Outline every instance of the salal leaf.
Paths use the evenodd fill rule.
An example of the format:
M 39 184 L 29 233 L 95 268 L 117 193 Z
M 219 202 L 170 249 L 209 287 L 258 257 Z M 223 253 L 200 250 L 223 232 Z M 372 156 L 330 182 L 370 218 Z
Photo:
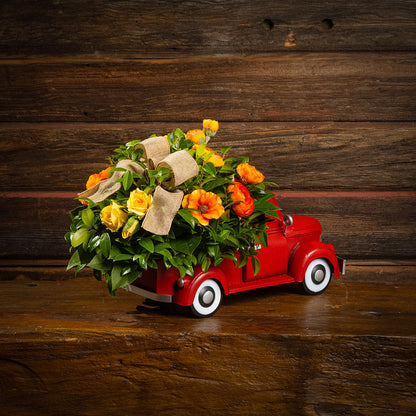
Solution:
M 100 238 L 100 248 L 104 257 L 107 258 L 110 256 L 111 246 L 111 239 L 108 233 L 103 233 Z
M 89 237 L 89 233 L 88 229 L 84 228 L 81 228 L 75 232 L 71 237 L 71 244 L 74 248 L 79 246 L 88 241 Z
M 106 271 L 110 270 L 112 268 L 109 265 L 102 256 L 101 254 L 98 254 L 93 257 L 93 258 L 87 265 L 87 266 L 97 270 Z
M 139 245 L 151 253 L 155 252 L 154 251 L 154 245 L 153 241 L 149 238 L 139 239 Z
M 193 228 L 194 228 L 197 222 L 196 218 L 192 215 L 190 211 L 186 209 L 180 209 L 178 212 L 179 215 Z
M 71 269 L 73 267 L 79 266 L 81 263 L 80 255 L 78 250 L 76 250 L 71 257 L 68 263 L 67 270 Z
M 256 275 L 259 273 L 260 269 L 260 262 L 256 256 L 252 256 L 251 259 L 253 271 L 253 274 Z
M 89 208 L 85 209 L 81 212 L 81 217 L 84 224 L 89 228 L 93 227 L 95 223 L 95 216 L 93 211 Z

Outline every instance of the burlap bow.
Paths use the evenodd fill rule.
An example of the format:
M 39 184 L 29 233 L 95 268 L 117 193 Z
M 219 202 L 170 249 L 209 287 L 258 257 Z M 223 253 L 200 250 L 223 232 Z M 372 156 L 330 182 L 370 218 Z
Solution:
M 172 170 L 173 175 L 170 179 L 157 186 L 153 195 L 153 202 L 146 214 L 143 221 L 142 227 L 153 234 L 164 235 L 168 234 L 174 217 L 179 209 L 184 195 L 181 190 L 174 190 L 175 187 L 198 174 L 198 166 L 194 158 L 185 150 L 183 150 L 170 154 L 170 146 L 168 140 L 162 136 L 147 139 L 134 146 L 143 150 L 143 155 L 141 161 L 150 169 L 156 169 L 162 166 L 166 167 Z M 125 171 L 115 171 L 111 177 L 98 183 L 93 187 L 79 194 L 79 198 L 88 198 L 95 203 L 101 202 L 116 192 L 121 188 L 121 183 L 116 181 L 122 177 Z M 130 160 L 122 160 L 117 163 L 116 167 L 131 171 L 140 175 L 144 174 L 144 168 L 137 163 Z

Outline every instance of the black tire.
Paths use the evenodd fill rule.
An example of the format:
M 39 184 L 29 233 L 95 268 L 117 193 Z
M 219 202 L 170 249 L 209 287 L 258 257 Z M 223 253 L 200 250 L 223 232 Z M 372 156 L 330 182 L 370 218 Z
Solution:
M 316 295 L 322 293 L 328 286 L 331 280 L 332 272 L 331 267 L 329 263 L 326 259 L 322 258 L 318 258 L 310 262 L 305 273 L 304 279 L 302 284 L 305 292 L 310 295 Z
M 208 279 L 203 282 L 199 287 L 195 295 L 193 303 L 191 306 L 191 311 L 194 316 L 200 318 L 208 317 L 213 315 L 217 311 L 221 304 L 223 295 L 221 286 L 216 281 L 212 279 Z

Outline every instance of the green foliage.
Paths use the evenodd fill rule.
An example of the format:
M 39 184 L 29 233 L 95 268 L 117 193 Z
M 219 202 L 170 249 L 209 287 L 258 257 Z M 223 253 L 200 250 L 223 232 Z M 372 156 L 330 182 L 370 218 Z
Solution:
M 116 171 L 122 171 L 123 175 L 118 180 L 121 184 L 121 188 L 107 200 L 96 204 L 87 199 L 88 206 L 82 205 L 71 211 L 71 227 L 65 238 L 73 251 L 67 269 L 75 268 L 76 273 L 84 267 L 92 268 L 98 281 L 104 279 L 108 286 L 110 293 L 114 295 L 117 289 L 129 284 L 139 277 L 145 270 L 158 267 L 158 263 L 163 262 L 167 268 L 172 267 L 177 268 L 181 276 L 193 275 L 195 267 L 199 264 L 203 271 L 221 264 L 224 259 L 229 259 L 240 267 L 245 266 L 250 260 L 255 274 L 259 271 L 260 264 L 255 256 L 257 252 L 254 248 L 259 242 L 266 247 L 268 243 L 266 229 L 271 217 L 277 217 L 276 208 L 269 200 L 274 194 L 266 191 L 266 186 L 276 186 L 272 183 L 246 184 L 247 188 L 254 201 L 254 210 L 248 217 L 239 218 L 232 209 L 233 201 L 227 191 L 228 185 L 238 178 L 236 171 L 237 166 L 248 161 L 246 157 L 224 159 L 223 166 L 216 166 L 209 160 L 216 153 L 203 143 L 196 149 L 192 149 L 193 144 L 179 128 L 166 135 L 172 152 L 186 149 L 195 159 L 199 168 L 199 174 L 177 187 L 187 195 L 198 189 L 214 193 L 221 198 L 225 213 L 219 218 L 209 220 L 209 225 L 203 226 L 193 214 L 197 210 L 189 208 L 180 208 L 175 217 L 168 236 L 161 236 L 150 233 L 141 227 L 142 219 L 124 208 L 132 190 L 139 189 L 149 195 L 153 194 L 157 186 L 171 178 L 172 172 L 166 167 L 151 169 L 141 163 L 142 151 L 134 147 L 140 140 L 132 141 L 115 149 L 114 154 L 108 159 L 113 167 L 122 159 L 130 159 L 142 165 L 146 169 L 142 175 L 118 168 L 111 169 L 110 176 Z M 129 216 L 124 226 L 113 232 L 101 221 L 101 211 L 112 203 L 115 200 Z M 219 153 L 225 155 L 231 147 L 223 147 Z M 127 237 L 123 235 L 128 231 L 132 231 Z

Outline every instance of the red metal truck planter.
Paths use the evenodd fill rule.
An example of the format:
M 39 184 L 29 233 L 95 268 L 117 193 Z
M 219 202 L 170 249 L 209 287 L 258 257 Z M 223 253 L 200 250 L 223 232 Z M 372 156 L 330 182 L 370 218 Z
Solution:
M 268 225 L 268 247 L 257 246 L 259 253 L 257 257 L 260 262 L 260 272 L 255 276 L 249 261 L 245 267 L 237 268 L 231 260 L 226 259 L 217 267 L 210 267 L 208 271 L 204 273 L 200 267 L 196 267 L 194 276 L 187 276 L 180 278 L 178 270 L 173 268 L 167 269 L 160 263 L 158 270 L 152 269 L 147 271 L 131 285 L 125 288 L 130 291 L 155 301 L 173 303 L 184 306 L 188 306 L 196 317 L 207 317 L 213 315 L 218 309 L 224 296 L 234 293 L 260 288 L 295 282 L 301 283 L 305 292 L 312 295 L 320 294 L 325 290 L 330 282 L 332 274 L 336 278 L 345 273 L 345 261 L 335 255 L 335 251 L 332 245 L 321 242 L 321 224 L 315 218 L 304 216 L 284 216 L 278 211 L 279 219 L 273 219 Z

